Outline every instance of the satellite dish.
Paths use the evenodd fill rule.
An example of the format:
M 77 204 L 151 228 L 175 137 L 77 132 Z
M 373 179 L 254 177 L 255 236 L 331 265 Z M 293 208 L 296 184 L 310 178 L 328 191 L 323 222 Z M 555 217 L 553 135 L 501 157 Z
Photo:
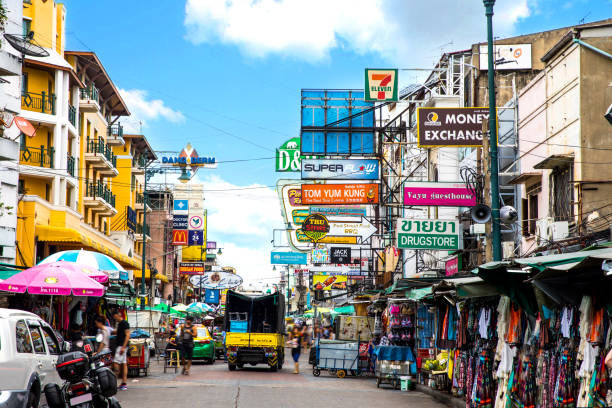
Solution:
M 33 39 L 34 34 L 32 30 L 28 35 L 4 34 L 4 36 L 9 43 L 17 50 L 25 55 L 37 57 L 45 57 L 50 55 L 46 49 L 39 45 L 35 43 Z

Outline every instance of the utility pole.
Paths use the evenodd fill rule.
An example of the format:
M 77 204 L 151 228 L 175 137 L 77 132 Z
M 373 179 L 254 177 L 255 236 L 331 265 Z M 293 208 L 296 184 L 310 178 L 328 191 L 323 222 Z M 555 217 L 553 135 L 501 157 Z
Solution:
M 488 137 L 489 131 L 489 127 L 487 122 L 483 122 L 482 168 L 482 173 L 484 177 L 484 191 L 483 193 L 485 205 L 491 206 L 491 185 L 490 178 L 491 174 L 490 169 L 489 141 Z M 485 253 L 485 262 L 491 262 L 493 259 L 492 232 L 492 228 L 491 224 L 487 222 L 485 226 L 486 245 L 484 245 Z
M 493 41 L 493 30 L 492 26 L 493 8 L 496 0 L 483 0 L 486 12 L 487 22 L 487 33 L 488 69 L 487 73 L 488 79 L 489 107 L 490 162 L 491 206 L 492 237 L 491 241 L 493 254 L 493 261 L 502 261 L 500 217 L 499 182 L 497 135 L 496 105 L 495 82 L 494 52 Z
M 148 195 L 147 191 L 147 187 L 148 171 L 145 163 L 144 176 L 143 206 L 143 216 L 142 239 L 141 280 L 141 289 L 140 293 L 141 303 L 141 310 L 144 310 L 145 306 L 146 291 L 145 287 L 146 285 L 145 281 L 146 263 L 146 233 L 147 201 Z

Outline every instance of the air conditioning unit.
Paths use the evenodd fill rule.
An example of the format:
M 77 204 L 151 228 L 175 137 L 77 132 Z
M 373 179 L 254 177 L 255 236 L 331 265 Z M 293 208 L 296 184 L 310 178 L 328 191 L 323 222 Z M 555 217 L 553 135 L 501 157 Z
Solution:
M 549 225 L 553 222 L 553 218 L 544 218 L 536 221 L 536 229 L 535 233 L 536 239 L 536 243 L 538 246 L 548 244 L 551 240 L 549 234 Z
M 506 241 L 502 242 L 502 247 L 503 259 L 515 258 L 514 257 L 515 253 L 514 255 L 515 243 L 512 241 Z
M 551 218 L 547 218 L 536 221 L 536 241 L 538 245 L 544 245 L 548 243 L 564 239 L 569 236 L 569 225 L 568 221 L 555 221 Z
M 567 238 L 569 235 L 569 225 L 568 221 L 557 221 L 549 224 L 549 232 L 550 240 L 555 241 L 561 240 Z

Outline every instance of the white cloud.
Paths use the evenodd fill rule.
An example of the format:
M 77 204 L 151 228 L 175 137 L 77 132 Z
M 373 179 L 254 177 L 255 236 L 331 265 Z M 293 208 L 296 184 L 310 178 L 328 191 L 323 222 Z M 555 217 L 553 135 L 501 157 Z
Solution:
M 131 113 L 130 116 L 122 120 L 122 124 L 126 127 L 126 131 L 132 131 L 139 132 L 141 126 L 146 126 L 148 122 L 162 119 L 175 123 L 181 123 L 186 119 L 182 113 L 167 106 L 163 100 L 159 99 L 150 99 L 146 90 L 136 89 L 119 89 L 121 96 L 127 105 Z
M 215 175 L 204 175 L 198 174 L 194 182 L 204 184 L 205 207 L 208 212 L 208 240 L 217 241 L 218 245 L 223 248 L 220 262 L 225 266 L 234 266 L 239 274 L 248 282 L 256 282 L 265 277 L 267 282 L 272 282 L 269 278 L 274 274 L 270 260 L 271 242 L 274 228 L 282 228 L 283 224 L 278 197 L 274 189 L 257 184 L 242 186 L 232 184 Z
M 460 49 L 472 43 L 484 40 L 486 32 L 484 9 L 481 1 L 435 0 L 430 1 L 382 0 L 187 0 L 185 23 L 187 30 L 187 38 L 195 44 L 219 42 L 239 47 L 246 55 L 257 57 L 278 55 L 313 61 L 327 58 L 331 50 L 338 48 L 350 49 L 358 54 L 374 52 L 393 63 L 418 64 L 430 61 L 429 54 L 439 54 L 439 46 L 452 41 L 453 45 L 449 49 Z M 510 36 L 518 20 L 530 16 L 530 3 L 536 0 L 498 0 L 495 9 L 495 36 Z

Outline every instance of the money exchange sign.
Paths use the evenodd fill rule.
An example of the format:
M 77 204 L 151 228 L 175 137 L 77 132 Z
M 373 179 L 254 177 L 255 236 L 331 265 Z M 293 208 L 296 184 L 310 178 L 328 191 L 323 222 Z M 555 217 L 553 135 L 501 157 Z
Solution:
M 461 242 L 460 239 L 459 222 L 455 220 L 435 219 L 398 219 L 397 224 L 397 236 L 398 248 L 405 249 L 422 249 L 445 250 L 455 250 L 460 249 Z

